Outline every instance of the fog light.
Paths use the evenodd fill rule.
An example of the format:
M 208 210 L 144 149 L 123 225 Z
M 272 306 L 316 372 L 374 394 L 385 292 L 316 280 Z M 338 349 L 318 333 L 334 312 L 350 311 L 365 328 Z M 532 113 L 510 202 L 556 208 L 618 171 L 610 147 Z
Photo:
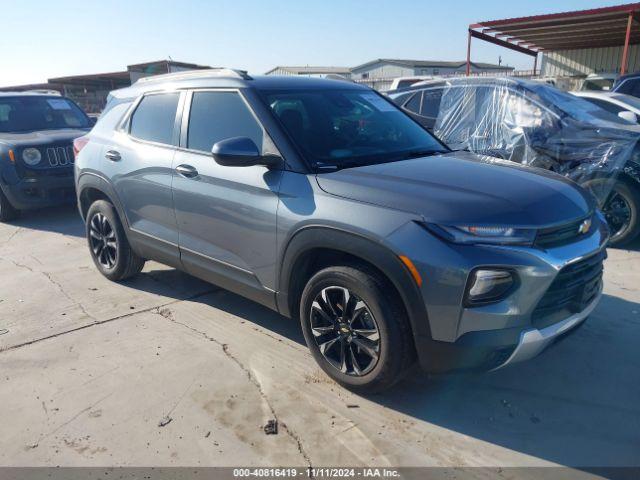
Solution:
M 512 272 L 505 270 L 498 270 L 478 269 L 473 272 L 468 283 L 466 299 L 468 304 L 475 305 L 494 302 L 500 300 L 506 296 L 512 288 L 515 282 Z

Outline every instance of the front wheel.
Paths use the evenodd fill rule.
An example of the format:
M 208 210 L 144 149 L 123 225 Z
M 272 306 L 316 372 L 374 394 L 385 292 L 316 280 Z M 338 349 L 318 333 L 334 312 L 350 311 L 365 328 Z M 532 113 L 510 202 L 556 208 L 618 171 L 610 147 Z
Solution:
M 388 281 L 378 273 L 365 267 L 355 266 L 335 266 L 319 271 L 308 282 L 301 297 L 300 316 L 306 343 L 319 366 L 332 378 L 345 387 L 361 393 L 370 393 L 388 389 L 407 373 L 414 361 L 415 352 L 407 314 L 395 291 Z
M 640 191 L 638 185 L 626 178 L 622 177 L 617 179 L 606 198 L 601 204 L 601 208 L 609 226 L 611 234 L 610 244 L 613 246 L 620 246 L 630 242 L 640 233 Z M 601 192 L 610 185 L 607 179 L 596 178 L 586 182 L 584 186 L 593 192 Z
M 100 200 L 92 204 L 87 214 L 86 233 L 91 256 L 98 270 L 107 278 L 114 281 L 124 280 L 138 274 L 146 262 L 132 250 L 124 231 L 122 224 L 113 205 L 106 201 Z

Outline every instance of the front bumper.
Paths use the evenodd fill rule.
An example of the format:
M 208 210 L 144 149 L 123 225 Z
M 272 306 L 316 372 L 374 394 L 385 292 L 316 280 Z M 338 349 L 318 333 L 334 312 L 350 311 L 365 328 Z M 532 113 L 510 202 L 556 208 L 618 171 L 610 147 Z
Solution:
M 518 343 L 513 352 L 506 360 L 492 370 L 496 370 L 508 365 L 531 359 L 539 354 L 549 345 L 562 336 L 581 324 L 593 311 L 599 302 L 602 295 L 601 290 L 596 298 L 582 311 L 571 316 L 559 322 L 542 329 L 531 328 L 521 332 Z
M 71 204 L 76 200 L 75 193 L 73 172 L 72 171 L 67 175 L 56 175 L 32 177 L 24 178 L 15 183 L 8 184 L 3 182 L 1 186 L 3 192 L 14 207 L 19 210 L 25 210 L 34 209 L 65 204 Z
M 490 370 L 533 357 L 560 336 L 582 323 L 595 307 L 601 294 L 602 284 L 596 277 L 581 285 L 580 296 L 586 303 L 540 316 L 542 301 L 550 302 L 547 293 L 559 290 L 555 280 L 565 276 L 576 266 L 595 260 L 600 262 L 606 255 L 605 249 L 608 238 L 608 230 L 605 224 L 598 223 L 597 227 L 577 241 L 557 247 L 544 249 L 531 247 L 478 245 L 455 245 L 428 234 L 419 226 L 409 225 L 396 231 L 388 239 L 396 252 L 416 252 L 408 255 L 422 276 L 423 282 L 420 289 L 427 315 L 428 335 L 414 335 L 419 362 L 423 369 L 435 373 L 457 370 Z M 465 307 L 463 299 L 469 275 L 475 268 L 504 268 L 517 272 L 518 284 L 516 290 L 500 302 L 476 307 Z

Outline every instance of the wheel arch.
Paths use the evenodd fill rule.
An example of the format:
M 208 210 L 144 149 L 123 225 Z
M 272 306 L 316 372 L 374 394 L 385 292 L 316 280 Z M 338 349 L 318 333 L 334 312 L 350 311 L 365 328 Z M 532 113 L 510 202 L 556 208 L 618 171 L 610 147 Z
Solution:
M 410 273 L 394 252 L 380 243 L 362 235 L 333 227 L 323 226 L 306 226 L 291 236 L 283 254 L 278 278 L 277 305 L 280 312 L 285 316 L 298 317 L 297 307 L 300 296 L 309 277 L 320 269 L 331 264 L 331 260 L 343 260 L 362 262 L 381 273 L 391 284 L 397 292 L 408 315 L 414 339 L 426 336 L 431 337 L 426 309 L 419 289 Z
M 108 201 L 115 207 L 124 227 L 128 230 L 129 224 L 123 208 L 118 196 L 107 180 L 97 174 L 89 173 L 84 173 L 79 176 L 77 183 L 77 187 L 78 207 L 83 220 L 86 220 L 86 215 L 92 203 L 100 199 Z

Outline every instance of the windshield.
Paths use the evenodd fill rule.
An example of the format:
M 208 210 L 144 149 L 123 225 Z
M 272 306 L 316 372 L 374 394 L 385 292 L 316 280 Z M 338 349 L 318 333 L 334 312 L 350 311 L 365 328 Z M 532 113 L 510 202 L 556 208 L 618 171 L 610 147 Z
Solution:
M 80 108 L 72 102 L 65 98 L 59 97 L 33 96 L 17 96 L 15 97 L 0 97 L 0 132 L 9 133 L 16 133 L 43 130 L 74 128 L 89 128 L 90 124 L 88 118 Z
M 268 104 L 304 157 L 314 168 L 329 167 L 341 168 L 387 162 L 448 151 L 441 143 L 389 101 L 373 91 L 357 90 L 309 90 L 277 91 L 262 92 Z
M 606 91 L 610 90 L 614 82 L 614 79 L 586 79 L 583 83 L 581 90 L 586 91 Z

